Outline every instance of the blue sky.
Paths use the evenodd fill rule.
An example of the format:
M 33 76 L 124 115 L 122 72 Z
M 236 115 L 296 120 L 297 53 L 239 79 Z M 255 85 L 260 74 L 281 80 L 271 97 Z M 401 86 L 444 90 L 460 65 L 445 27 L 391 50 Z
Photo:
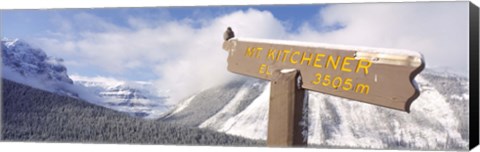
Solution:
M 149 19 L 153 20 L 161 17 L 165 20 L 178 20 L 186 18 L 211 18 L 216 17 L 239 10 L 246 10 L 250 8 L 254 8 L 260 10 L 270 11 L 274 16 L 280 20 L 285 21 L 286 26 L 289 26 L 289 30 L 293 31 L 304 22 L 309 20 L 316 16 L 321 9 L 329 5 L 276 5 L 242 6 L 235 6 L 223 7 L 219 6 L 211 7 L 159 7 L 137 8 L 106 8 L 84 9 L 61 9 L 39 10 L 2 10 L 2 25 L 3 37 L 27 39 L 34 37 L 43 36 L 53 32 L 57 31 L 59 26 L 55 19 L 61 18 L 71 18 L 75 15 L 81 13 L 88 13 L 119 26 L 128 27 L 128 23 L 125 20 L 127 16 Z M 92 30 L 90 29 L 77 29 L 80 30 Z
M 89 25 L 89 22 L 83 22 L 73 19 L 80 14 L 88 14 L 94 16 L 103 21 L 114 25 L 120 27 L 133 30 L 126 18 L 139 18 L 151 21 L 157 20 L 170 21 L 182 20 L 187 18 L 196 19 L 212 19 L 227 14 L 238 11 L 245 11 L 252 8 L 261 11 L 267 11 L 272 13 L 275 18 L 282 21 L 288 32 L 296 32 L 299 26 L 317 16 L 318 12 L 328 5 L 266 5 L 264 6 L 255 6 L 205 7 L 173 7 L 129 8 L 107 8 L 85 9 L 61 9 L 39 10 L 8 10 L 2 11 L 2 37 L 24 39 L 45 50 L 48 54 L 69 60 L 70 58 L 57 53 L 50 53 L 50 49 L 41 47 L 43 46 L 34 41 L 39 38 L 50 37 L 55 37 L 57 33 L 69 32 L 69 39 L 79 39 L 81 32 L 104 32 L 109 29 L 104 29 Z M 98 68 L 79 68 L 75 66 L 67 66 L 69 73 L 79 74 L 89 76 L 97 76 L 95 75 L 116 77 L 121 79 L 134 80 L 152 80 L 158 77 L 149 71 L 148 67 L 135 69 L 144 74 L 126 72 L 122 73 L 110 73 Z M 69 22 L 75 24 L 66 31 L 62 22 Z M 191 23 L 192 28 L 201 28 L 202 23 Z
M 464 75 L 468 74 L 468 2 L 430 2 L 428 3 L 373 3 L 317 5 L 280 5 L 212 7 L 181 7 L 135 8 L 58 9 L 50 10 L 2 10 L 1 19 L 2 37 L 24 39 L 33 45 L 43 49 L 48 55 L 63 58 L 69 74 L 88 76 L 100 76 L 133 81 L 151 81 L 172 91 L 184 92 L 181 96 L 226 82 L 236 76 L 226 70 L 227 53 L 221 49 L 223 33 L 227 26 L 231 26 L 238 37 L 264 38 L 360 46 L 403 49 L 420 52 L 424 55 L 427 68 L 436 68 L 447 69 Z

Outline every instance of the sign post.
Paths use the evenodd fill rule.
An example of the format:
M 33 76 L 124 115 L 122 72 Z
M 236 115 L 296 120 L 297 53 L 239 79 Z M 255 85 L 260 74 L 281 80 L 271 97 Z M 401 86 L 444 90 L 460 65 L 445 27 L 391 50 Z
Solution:
M 228 59 L 228 70 L 234 73 L 272 81 L 267 145 L 272 146 L 289 146 L 298 145 L 302 142 L 297 142 L 297 137 L 302 135 L 295 129 L 299 122 L 297 112 L 302 111 L 297 104 L 303 103 L 302 97 L 304 93 L 303 89 L 319 92 L 379 106 L 409 112 L 411 103 L 420 95 L 413 78 L 424 69 L 423 57 L 420 53 L 404 50 L 345 46 L 315 43 L 258 39 L 236 38 L 230 38 L 223 42 L 223 49 L 229 52 Z M 283 69 L 294 69 L 291 73 L 282 73 Z M 294 80 L 301 79 L 302 84 Z
M 273 78 L 271 85 L 271 89 L 269 107 L 268 133 L 267 142 L 268 146 L 280 147 L 299 146 L 303 146 L 307 145 L 307 138 L 302 135 L 303 128 L 300 123 L 302 121 L 303 111 L 304 98 L 306 91 L 300 87 L 301 79 L 300 74 L 297 70 L 291 69 L 287 70 L 285 69 L 272 72 Z

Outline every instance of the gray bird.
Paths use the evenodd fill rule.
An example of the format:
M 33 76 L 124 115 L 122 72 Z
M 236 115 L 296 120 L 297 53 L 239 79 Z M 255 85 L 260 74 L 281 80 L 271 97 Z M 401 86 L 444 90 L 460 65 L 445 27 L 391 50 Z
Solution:
M 226 31 L 225 31 L 223 36 L 225 41 L 226 41 L 234 37 L 234 33 L 231 28 L 232 27 L 228 27 Z

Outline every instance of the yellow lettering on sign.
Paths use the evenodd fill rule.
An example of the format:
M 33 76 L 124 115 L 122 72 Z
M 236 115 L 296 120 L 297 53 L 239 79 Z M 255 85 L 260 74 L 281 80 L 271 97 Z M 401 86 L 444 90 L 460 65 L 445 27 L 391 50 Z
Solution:
M 293 65 L 297 64 L 315 67 L 316 68 L 324 68 L 334 70 L 340 70 L 344 72 L 352 72 L 359 73 L 363 72 L 365 75 L 369 74 L 369 69 L 373 64 L 370 60 L 362 59 L 357 60 L 353 57 L 349 56 L 344 57 L 337 54 L 335 55 L 331 55 L 323 53 L 317 53 L 310 50 L 299 50 L 283 49 L 269 48 L 268 52 L 263 53 L 263 47 L 247 47 L 244 56 L 246 57 L 259 58 L 263 58 L 263 55 L 267 55 L 264 61 L 280 61 L 284 63 L 289 62 Z M 311 83 L 321 89 L 337 89 L 333 91 L 351 91 L 359 94 L 368 95 L 371 87 L 363 82 L 352 82 L 358 79 L 353 80 L 352 78 L 345 78 L 341 75 L 330 75 L 331 71 L 326 73 L 316 73 Z M 264 76 L 267 75 L 271 75 L 269 64 L 260 64 L 258 71 L 258 73 Z M 308 66 L 303 68 L 309 68 Z
M 269 49 L 267 57 L 267 60 L 270 59 L 273 61 L 275 58 L 275 50 L 273 49 Z
M 368 74 L 368 69 L 372 64 L 369 60 L 361 59 L 360 59 L 357 65 L 355 72 L 358 73 L 361 67 L 362 68 L 364 69 L 364 73 L 367 74 Z M 367 64 L 362 64 L 362 63 L 366 63 Z
M 340 60 L 340 56 L 337 56 L 336 62 L 333 58 L 333 56 L 329 56 L 328 59 L 326 66 L 326 68 L 328 68 L 330 64 L 332 66 L 334 70 L 336 70 L 338 66 Z
M 318 57 L 324 57 L 325 55 L 326 54 L 321 54 L 320 53 L 316 54 L 316 55 L 313 66 L 319 68 L 323 67 L 321 66 L 323 65 L 317 64 L 321 59 Z
M 271 75 L 271 72 L 270 74 L 269 69 L 267 65 L 265 64 L 261 64 L 259 70 L 259 74 L 264 74 Z
M 266 61 L 280 61 L 285 62 L 289 58 L 290 64 L 295 64 L 299 63 L 303 65 L 306 61 L 306 65 L 310 65 L 317 68 L 330 68 L 334 70 L 339 69 L 344 72 L 352 72 L 354 67 L 351 67 L 352 61 L 355 61 L 354 57 L 348 57 L 350 56 L 345 57 L 341 60 L 342 56 L 337 56 L 327 55 L 323 53 L 309 53 L 305 51 L 294 51 L 286 49 L 282 50 L 278 50 L 274 48 L 270 48 L 268 52 L 266 57 Z M 355 74 L 363 71 L 366 76 L 369 72 L 369 68 L 373 65 L 371 61 L 364 59 L 359 59 L 355 67 Z M 249 57 L 261 58 L 263 49 L 262 47 L 248 47 L 245 52 L 244 56 Z M 304 54 L 299 58 L 295 56 L 299 56 L 302 52 Z M 326 62 L 322 62 L 322 58 L 326 58 Z M 340 62 L 341 64 L 339 68 Z
M 286 59 L 288 54 L 292 51 L 289 50 L 284 50 L 283 53 L 283 58 L 282 62 L 285 62 Z
M 258 47 L 257 46 L 255 53 L 256 58 L 260 58 L 260 53 L 263 49 L 264 48 Z
M 307 65 L 310 65 L 310 61 L 312 60 L 313 54 L 312 52 L 308 58 L 306 56 L 307 52 L 303 52 L 303 55 L 301 61 L 300 61 L 303 66 L 304 61 L 308 61 Z
M 255 48 L 248 47 L 245 53 L 245 56 L 252 57 L 252 55 L 253 55 L 255 50 L 253 49 Z
M 320 83 L 321 81 L 321 77 L 323 76 L 319 73 L 317 73 L 315 74 L 316 80 L 312 81 L 313 84 L 316 85 Z
M 338 76 L 336 77 L 335 77 L 332 83 L 333 88 L 336 89 L 342 85 L 342 78 Z
M 280 59 L 281 51 L 279 50 L 275 51 L 277 52 L 276 62 L 277 61 Z
M 351 89 L 352 89 L 353 85 L 352 87 L 352 79 L 351 78 L 347 78 L 344 83 L 344 86 L 341 88 L 346 91 L 347 91 Z
M 360 93 L 368 94 L 369 92 L 369 86 L 365 84 L 357 84 L 355 91 L 355 92 Z
M 346 66 L 350 64 L 349 62 L 350 61 L 355 59 L 352 57 L 348 57 L 348 56 L 344 58 L 342 63 L 341 70 L 342 71 L 347 72 L 351 72 L 351 69 L 347 68 Z
M 310 82 L 314 85 L 320 85 L 320 84 L 325 87 L 334 88 L 332 89 L 337 89 L 341 88 L 345 91 L 349 91 L 351 90 L 357 93 L 368 95 L 369 91 L 369 85 L 365 84 L 358 83 L 355 87 L 353 87 L 352 80 L 351 78 L 346 78 L 346 79 L 340 76 L 332 76 L 328 74 L 323 75 L 323 78 L 321 73 L 316 73 L 315 75 L 315 79 Z
M 327 86 L 329 86 L 331 82 L 330 77 L 331 76 L 327 74 L 326 76 L 325 74 L 324 80 L 322 84 L 322 85 Z
M 290 57 L 290 62 L 293 64 L 297 64 L 298 62 L 298 60 L 294 60 L 293 57 L 296 55 L 300 55 L 300 52 L 299 51 L 295 51 L 295 53 L 294 51 Z

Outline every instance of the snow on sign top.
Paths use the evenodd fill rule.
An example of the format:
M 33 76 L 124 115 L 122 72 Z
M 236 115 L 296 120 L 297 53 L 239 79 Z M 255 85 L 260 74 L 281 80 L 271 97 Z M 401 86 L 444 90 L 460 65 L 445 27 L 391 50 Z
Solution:
M 309 42 L 291 41 L 281 40 L 259 39 L 253 38 L 233 38 L 240 41 L 249 42 L 255 42 L 264 43 L 277 44 L 292 45 L 296 46 L 315 47 L 322 47 L 335 49 L 350 50 L 356 50 L 364 52 L 377 53 L 395 54 L 400 55 L 416 56 L 420 57 L 423 56 L 419 53 L 414 51 L 398 49 L 384 48 L 375 48 L 360 46 L 353 46 L 334 44 L 319 43 Z
M 333 44 L 320 43 L 306 42 L 295 41 L 277 40 L 264 39 L 248 38 L 233 38 L 232 40 L 234 45 L 235 41 L 250 42 L 267 43 L 265 44 L 279 45 L 302 46 L 304 47 L 321 48 L 339 50 L 353 50 L 357 51 L 355 57 L 359 59 L 362 58 L 366 59 L 367 58 L 372 58 L 376 57 L 383 58 L 383 60 L 376 61 L 377 63 L 388 62 L 391 64 L 409 65 L 414 66 L 419 66 L 422 62 L 423 57 L 420 53 L 413 51 L 401 49 L 381 48 L 376 48 L 360 46 L 353 46 Z M 228 51 L 228 48 L 223 48 Z
M 409 108 L 412 101 L 418 97 L 419 92 L 414 85 L 414 78 L 424 67 L 423 56 L 418 52 L 396 49 L 373 48 L 301 42 L 244 38 L 234 38 L 224 41 L 223 48 L 229 52 L 228 61 L 228 70 L 232 72 L 245 75 L 268 80 L 272 80 L 272 73 L 277 70 L 294 69 L 299 70 L 303 80 L 302 87 L 306 89 L 355 100 L 381 106 L 409 112 Z

